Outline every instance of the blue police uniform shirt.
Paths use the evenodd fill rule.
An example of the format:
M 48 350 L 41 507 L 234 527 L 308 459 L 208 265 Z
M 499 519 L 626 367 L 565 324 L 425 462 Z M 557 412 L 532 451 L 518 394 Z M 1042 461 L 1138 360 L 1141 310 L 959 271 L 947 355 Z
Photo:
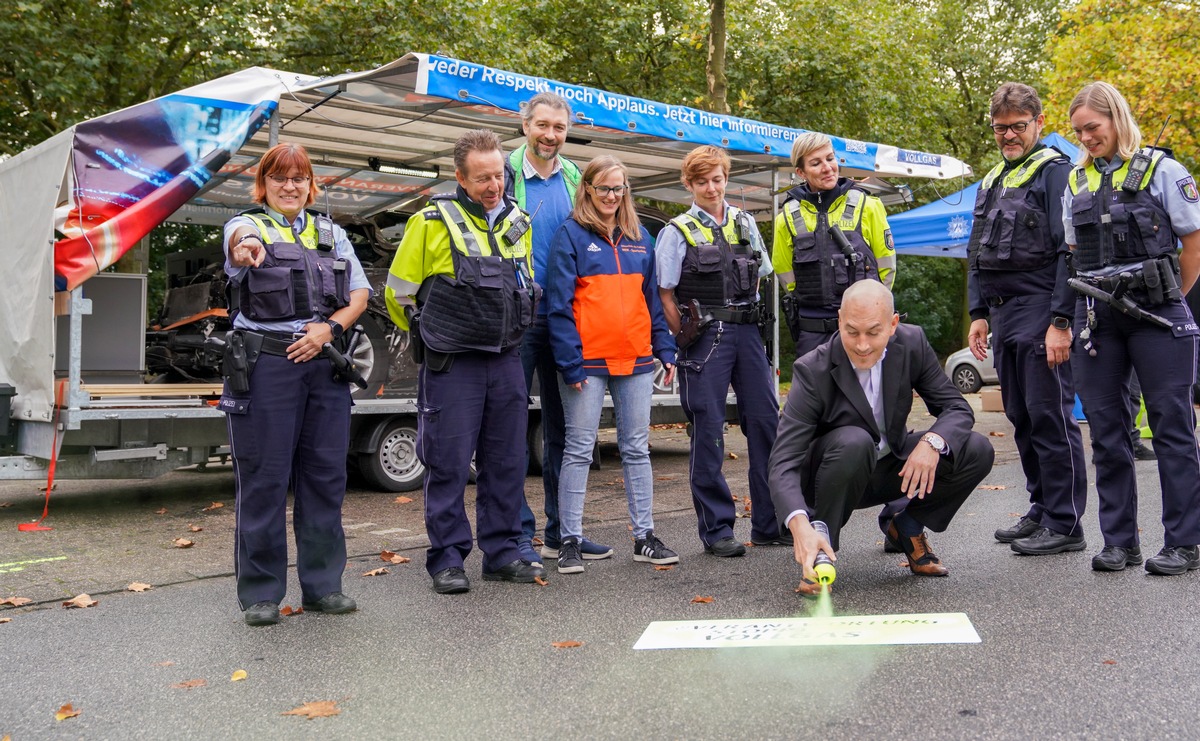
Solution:
M 1149 186 L 1150 192 L 1166 210 L 1171 220 L 1173 231 L 1178 238 L 1200 230 L 1200 198 L 1197 193 L 1195 181 L 1183 166 L 1174 159 L 1163 157 L 1155 167 Z M 1065 237 L 1068 244 L 1076 245 L 1076 238 L 1071 219 L 1071 207 L 1074 196 L 1068 186 L 1064 195 L 1063 221 L 1065 229 Z M 1100 158 L 1095 159 L 1096 168 L 1103 173 L 1113 172 L 1121 167 L 1124 161 L 1118 155 L 1109 163 Z
M 347 260 L 350 267 L 350 291 L 365 288 L 373 292 L 364 271 L 342 226 L 333 224 L 334 250 L 338 257 Z M 271 322 L 258 322 L 248 319 L 244 313 L 239 313 L 232 324 L 235 328 L 256 331 L 288 333 L 303 332 L 306 324 L 318 321 L 319 317 L 315 313 L 309 319 Z M 250 267 L 233 267 L 228 260 L 228 249 L 231 237 L 239 227 L 257 228 L 253 221 L 245 215 L 239 215 L 229 220 L 224 228 L 222 245 L 226 255 L 225 271 L 231 282 L 239 284 Z M 282 214 L 264 205 L 265 213 L 283 228 L 290 228 L 298 235 L 306 226 L 307 213 L 302 211 L 291 225 Z
M 681 230 L 674 226 L 669 225 L 660 231 L 655 247 L 656 265 L 659 287 L 670 290 L 676 288 L 679 282 L 683 260 L 689 245 Z M 751 247 L 760 255 L 759 279 L 764 278 L 772 273 L 773 267 L 760 233 L 756 228 L 750 231 Z M 694 203 L 687 213 L 695 217 L 706 227 L 715 231 L 721 229 L 725 224 Z M 729 205 L 726 201 L 726 220 L 730 217 Z

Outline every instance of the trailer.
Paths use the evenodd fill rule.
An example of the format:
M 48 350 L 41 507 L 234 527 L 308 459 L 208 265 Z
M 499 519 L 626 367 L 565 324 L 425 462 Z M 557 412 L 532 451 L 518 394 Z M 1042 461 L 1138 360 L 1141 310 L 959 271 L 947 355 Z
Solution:
M 354 235 L 355 247 L 380 286 L 406 219 L 431 195 L 454 190 L 453 142 L 465 130 L 490 127 L 510 149 L 521 144 L 520 103 L 542 89 L 558 92 L 573 104 L 573 126 L 563 154 L 581 164 L 602 153 L 616 154 L 629 167 L 633 189 L 641 200 L 687 205 L 691 196 L 678 180 L 681 156 L 700 143 L 724 147 L 734 159 L 727 198 L 762 221 L 770 221 L 790 177 L 789 150 L 800 130 L 513 73 L 442 56 L 412 53 L 378 69 L 324 78 L 254 67 L 73 126 L 0 165 L 0 214 L 9 234 L 0 247 L 0 420 L 0 479 L 44 479 L 53 465 L 58 478 L 145 478 L 229 456 L 225 419 L 215 408 L 220 379 L 204 373 L 216 365 L 208 340 L 228 328 L 221 285 L 219 236 L 210 246 L 168 258 L 168 295 L 162 306 L 147 306 L 146 248 L 150 231 L 168 221 L 217 226 L 248 206 L 259 157 L 279 140 L 301 143 L 309 150 L 324 195 L 313 207 L 329 212 Z M 350 461 L 377 488 L 394 491 L 419 488 L 425 471 L 416 456 L 415 367 L 407 354 L 407 337 L 388 321 L 380 289 L 362 321 L 365 337 L 355 356 L 370 385 L 354 399 Z M 832 137 L 844 172 L 891 201 L 904 196 L 883 177 L 959 178 L 970 175 L 970 167 L 951 157 Z M 677 394 L 659 384 L 652 409 L 654 422 L 682 420 Z M 642 204 L 642 215 L 652 231 L 667 215 Z M 530 439 L 541 440 L 536 394 L 531 403 Z M 773 364 L 778 367 L 777 327 L 766 328 Z M 777 289 L 769 284 L 763 300 L 774 308 Z

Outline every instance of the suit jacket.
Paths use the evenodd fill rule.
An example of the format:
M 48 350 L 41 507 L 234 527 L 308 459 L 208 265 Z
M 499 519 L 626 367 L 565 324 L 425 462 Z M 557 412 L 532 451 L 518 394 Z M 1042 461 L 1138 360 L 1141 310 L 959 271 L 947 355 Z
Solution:
M 793 511 L 804 510 L 812 514 L 811 503 L 806 505 L 802 482 L 809 465 L 808 455 L 813 442 L 833 429 L 850 425 L 867 430 L 878 443 L 880 434 L 869 403 L 837 333 L 830 341 L 796 360 L 793 367 L 792 384 L 782 415 L 769 464 L 770 491 L 782 526 L 783 518 Z M 883 360 L 881 401 L 883 405 L 885 434 L 893 455 L 906 459 L 924 435 L 906 428 L 916 390 L 936 420 L 931 429 L 945 440 L 951 454 L 963 446 L 975 423 L 972 409 L 943 370 L 921 327 L 901 323 L 889 343 Z

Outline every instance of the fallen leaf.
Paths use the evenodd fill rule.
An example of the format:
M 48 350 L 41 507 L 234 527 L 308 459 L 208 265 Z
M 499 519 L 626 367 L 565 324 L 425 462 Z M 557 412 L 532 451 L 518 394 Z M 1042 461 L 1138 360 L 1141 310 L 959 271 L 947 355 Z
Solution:
M 362 576 L 368 576 L 366 577 L 385 575 L 390 573 L 390 570 L 386 567 L 380 567 L 363 573 Z
M 173 540 L 173 543 L 175 547 L 182 549 L 190 548 L 194 545 L 194 541 L 189 540 L 185 538 L 180 537 Z
M 544 578 L 540 576 L 535 576 L 535 581 L 538 585 L 543 587 L 548 585 L 548 581 Z
M 152 588 L 152 585 L 138 582 L 134 582 L 127 586 L 127 591 L 136 592 L 143 592 Z
M 409 563 L 411 559 L 387 550 L 381 552 L 380 556 L 383 561 L 394 564 L 400 564 Z
M 248 673 L 244 670 L 241 669 L 234 671 L 231 677 L 231 682 L 235 682 L 244 680 L 248 677 Z
M 168 660 L 167 661 L 157 662 L 152 665 L 162 667 L 167 667 L 174 666 L 175 662 Z
M 1010 511 L 1009 516 L 1016 517 L 1018 517 L 1025 516 L 1021 513 L 1015 512 L 1011 512 Z
M 202 532 L 204 528 L 193 524 L 189 524 L 188 528 L 190 532 L 196 533 L 197 532 Z
M 531 544 L 535 546 L 539 546 L 539 547 L 544 545 L 544 541 L 541 538 L 534 536 L 531 541 Z
M 163 507 L 155 511 L 155 514 L 160 515 L 164 515 L 168 513 L 168 512 L 167 508 Z
M 75 717 L 79 715 L 81 711 L 74 709 L 71 703 L 67 703 L 60 707 L 55 714 L 56 721 L 61 721 L 65 719 Z
M 709 596 L 702 596 L 698 595 L 692 598 L 691 603 L 701 603 L 705 604 L 713 602 L 713 597 Z
M 412 502 L 414 500 L 410 497 L 404 496 L 398 496 L 394 499 L 394 503 L 401 504 L 407 504 Z
M 171 685 L 171 688 L 184 689 L 190 689 L 205 686 L 207 684 L 206 680 L 202 678 L 188 680 Z
M 582 642 L 573 640 L 554 642 L 551 645 L 556 648 L 573 648 L 580 647 L 584 645 Z
M 13 506 L 13 502 L 0 502 L 0 508 L 8 508 Z
M 0 599 L 0 605 L 8 604 L 15 607 L 23 606 L 32 602 L 32 599 L 21 597 L 11 597 L 4 599 Z
M 997 431 L 990 431 L 988 436 L 999 437 L 1003 437 L 1007 435 L 1003 432 Z
M 1105 665 L 1116 665 L 1117 661 L 1109 659 L 1110 660 L 1104 660 L 1102 663 Z
M 656 480 L 661 481 L 666 481 L 673 480 L 677 477 L 674 475 L 666 475 L 662 476 L 655 477 Z
M 202 508 L 201 512 L 202 511 L 211 511 L 225 507 L 224 503 L 213 501 L 208 507 Z
M 978 487 L 980 490 L 995 491 L 1002 490 L 1006 490 L 1007 487 L 1004 485 L 982 485 Z
M 63 602 L 62 605 L 65 608 L 83 608 L 92 607 L 98 604 L 98 601 L 92 599 L 89 595 L 85 593 L 77 596 L 71 600 Z
M 668 571 L 673 569 L 675 565 L 655 565 L 653 570 L 660 571 Z
M 340 714 L 340 710 L 336 706 L 336 701 L 314 701 L 285 712 L 280 715 L 293 715 L 304 716 L 308 719 L 323 717 L 330 717 Z
M 743 543 L 744 546 L 748 548 L 753 547 L 755 547 L 755 544 L 751 541 L 747 541 Z
M 0 618 L 0 624 L 9 623 L 13 619 L 6 617 L 4 618 Z
M 730 452 L 726 455 L 729 459 L 734 460 L 738 459 L 738 455 L 734 452 Z
M 302 607 L 300 608 L 294 608 L 289 605 L 284 605 L 280 610 L 280 616 L 293 616 L 303 614 L 304 611 Z

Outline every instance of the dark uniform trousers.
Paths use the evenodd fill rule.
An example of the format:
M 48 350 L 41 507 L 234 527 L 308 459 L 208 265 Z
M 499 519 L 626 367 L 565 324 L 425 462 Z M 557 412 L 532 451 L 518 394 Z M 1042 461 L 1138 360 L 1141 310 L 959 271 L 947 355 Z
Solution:
M 732 536 L 737 510 L 721 468 L 725 458 L 724 431 L 727 395 L 731 384 L 736 395 L 739 426 L 747 439 L 749 459 L 749 492 L 751 503 L 751 538 L 767 540 L 778 537 L 779 531 L 767 481 L 769 458 L 779 423 L 779 403 L 772 389 L 770 370 L 757 325 L 717 322 L 708 328 L 703 336 L 685 350 L 678 364 L 681 405 L 692 427 L 690 462 L 690 483 L 700 539 L 707 545 Z
M 565 416 L 558 384 L 558 373 L 550 343 L 547 316 L 539 315 L 524 335 L 521 353 L 527 391 L 532 394 L 535 371 L 538 379 L 541 416 L 542 440 L 531 440 L 529 445 L 543 445 L 542 472 L 544 495 L 545 531 L 545 544 L 556 548 L 561 544 L 558 505 L 559 476 L 565 443 Z M 522 540 L 531 540 L 536 531 L 536 522 L 532 511 L 523 499 L 521 511 Z
M 334 380 L 330 362 L 322 358 L 299 364 L 279 355 L 260 354 L 251 376 L 248 396 L 227 395 L 241 404 L 226 411 L 236 483 L 235 568 L 238 598 L 243 610 L 260 601 L 281 602 L 285 594 L 287 574 L 286 508 L 289 481 L 294 495 L 293 526 L 297 550 L 297 572 L 304 602 L 314 602 L 330 593 L 340 591 L 346 562 L 346 549 L 340 514 L 346 487 L 346 460 L 349 436 L 351 396 L 347 383 Z
M 859 427 L 848 426 L 836 428 L 815 440 L 807 460 L 811 462 L 801 474 L 803 491 L 812 493 L 805 500 L 814 510 L 814 518 L 827 523 L 832 547 L 839 548 L 839 531 L 855 510 L 892 502 L 905 496 L 901 490 L 902 479 L 899 474 L 906 461 L 890 453 L 877 460 L 877 446 L 870 433 Z M 944 531 L 962 504 L 993 467 L 994 449 L 983 435 L 971 432 L 961 449 L 941 457 L 936 471 L 933 489 L 923 497 L 910 499 L 905 511 L 924 526 L 936 532 Z M 909 444 L 920 437 L 923 433 L 910 433 Z
M 1123 315 L 1098 302 L 1094 308 L 1098 323 L 1091 337 L 1097 356 L 1091 357 L 1076 339 L 1073 350 L 1073 372 L 1091 432 L 1099 503 L 1099 521 L 1106 545 L 1127 547 L 1139 546 L 1136 481 L 1131 437 L 1132 420 L 1128 403 L 1131 364 L 1141 382 L 1157 461 L 1162 498 L 1166 546 L 1200 545 L 1200 461 L 1195 434 L 1195 417 L 1191 389 L 1196 374 L 1197 329 L 1189 309 L 1180 301 L 1157 306 L 1151 311 L 1173 322 L 1170 330 Z M 1075 326 L 1082 329 L 1087 315 L 1083 298 L 1077 302 Z
M 1048 367 L 1045 336 L 1051 315 L 1051 296 L 1016 296 L 991 309 L 992 347 L 1006 416 L 1014 426 L 1014 435 L 1032 504 L 1027 517 L 1060 534 L 1082 535 L 1081 520 L 1085 509 L 1087 496 L 1086 466 L 1080 429 L 1073 415 L 1075 390 L 1069 361 L 1052 369 Z
M 426 530 L 430 541 L 426 567 L 431 576 L 449 567 L 460 567 L 472 549 L 472 531 L 465 512 L 464 493 L 468 483 L 471 458 L 474 453 L 477 471 L 476 507 L 478 543 L 484 555 L 483 571 L 493 571 L 519 558 L 517 542 L 520 531 L 520 507 L 524 499 L 527 417 L 527 397 L 520 354 L 516 348 L 500 353 L 470 352 L 456 353 L 450 370 L 438 372 L 421 365 L 418 389 L 418 457 L 427 468 L 424 484 Z

